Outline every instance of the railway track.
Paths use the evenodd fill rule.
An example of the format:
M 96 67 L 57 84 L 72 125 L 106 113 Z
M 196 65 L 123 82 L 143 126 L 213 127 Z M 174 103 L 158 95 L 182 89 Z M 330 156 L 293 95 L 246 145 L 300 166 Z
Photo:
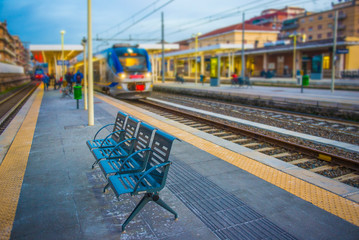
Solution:
M 7 126 L 29 97 L 33 93 L 37 86 L 35 83 L 31 82 L 32 83 L 27 84 L 8 93 L 0 97 L 0 136 L 4 130 L 5 130 Z
M 157 99 L 161 99 L 186 106 L 194 106 L 197 108 L 227 115 L 273 126 L 291 130 L 295 128 L 295 131 L 316 136 L 349 143 L 359 145 L 359 123 L 351 121 L 325 118 L 306 114 L 302 114 L 279 110 L 274 110 L 251 106 L 245 106 L 233 103 L 229 103 L 196 97 L 190 97 L 178 95 L 158 93 L 155 93 L 153 97 Z
M 312 172 L 325 176 L 357 188 L 359 187 L 359 160 L 355 158 L 358 157 L 356 153 L 349 153 L 325 151 L 326 147 L 319 147 L 325 150 L 323 150 L 312 147 L 313 143 L 309 143 L 300 139 L 293 142 L 291 138 L 284 137 L 279 134 L 275 135 L 263 133 L 257 129 L 244 127 L 234 123 L 214 118 L 194 112 L 190 112 L 182 109 L 178 109 L 147 100 L 136 101 L 130 103 L 170 119 L 213 135 L 248 148 L 261 153 L 300 167 Z

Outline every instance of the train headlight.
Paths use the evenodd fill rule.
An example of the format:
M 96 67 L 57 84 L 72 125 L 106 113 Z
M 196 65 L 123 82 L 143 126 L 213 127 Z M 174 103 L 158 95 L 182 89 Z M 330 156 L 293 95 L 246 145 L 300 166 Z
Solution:
M 124 73 L 119 73 L 120 80 L 121 79 L 125 79 L 126 78 L 126 74 Z
M 145 75 L 146 78 L 150 78 L 151 77 L 151 73 L 149 72 L 148 71 Z

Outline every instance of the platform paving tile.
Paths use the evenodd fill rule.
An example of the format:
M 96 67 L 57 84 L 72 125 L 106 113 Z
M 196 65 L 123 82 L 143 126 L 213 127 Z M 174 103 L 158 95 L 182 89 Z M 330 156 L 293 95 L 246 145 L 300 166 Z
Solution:
M 95 104 L 96 117 L 94 127 L 87 127 L 87 112 L 81 109 L 77 110 L 74 99 L 60 99 L 59 92 L 45 92 L 35 133 L 21 192 L 11 236 L 11 239 L 175 239 L 218 239 L 216 235 L 177 198 L 166 188 L 160 193 L 162 198 L 179 213 L 179 221 L 174 221 L 174 216 L 154 203 L 149 203 L 129 224 L 126 228 L 126 233 L 121 233 L 121 226 L 143 196 L 137 196 L 121 195 L 118 200 L 110 189 L 105 195 L 102 190 L 106 182 L 102 173 L 98 167 L 92 170 L 93 156 L 86 146 L 85 142 L 93 137 L 97 130 L 103 125 L 114 121 L 118 110 L 106 104 Z
M 238 198 L 231 193 L 226 191 L 198 172 L 182 161 L 174 157 L 173 172 L 169 174 L 168 188 L 198 217 L 221 239 L 242 239 L 240 235 L 252 237 L 248 239 L 262 239 L 269 238 L 283 234 L 291 237 L 288 239 L 295 239 L 295 237 L 287 233 L 279 227 L 269 221 L 262 215 L 255 211 Z M 262 230 L 255 234 L 251 233 L 250 229 L 246 231 L 242 230 L 241 234 L 231 235 L 229 229 L 232 227 L 240 228 L 240 224 L 250 224 L 257 221 L 256 227 Z M 271 223 L 271 231 L 267 231 L 268 227 L 262 223 Z M 210 165 L 214 165 L 212 160 Z M 202 168 L 199 165 L 197 169 Z M 172 178 L 176 179 L 174 182 Z
M 179 215 L 179 221 L 173 221 L 173 215 L 153 203 L 149 203 L 128 225 L 126 233 L 121 234 L 121 225 L 139 201 L 142 196 L 121 195 L 118 200 L 110 189 L 105 195 L 101 190 L 106 182 L 99 168 L 91 169 L 93 158 L 85 143 L 101 126 L 114 120 L 117 109 L 102 102 L 95 105 L 96 118 L 94 127 L 86 127 L 87 119 L 87 112 L 81 109 L 77 110 L 75 102 L 71 99 L 60 99 L 58 92 L 46 92 L 40 112 L 41 125 L 36 127 L 34 142 L 30 154 L 11 238 L 16 239 L 193 239 L 292 239 L 328 239 L 333 232 L 336 238 L 340 232 L 347 231 L 343 239 L 358 239 L 358 228 L 313 206 L 306 202 L 244 171 L 226 164 L 224 172 L 219 169 L 212 170 L 223 166 L 219 159 L 184 142 L 176 142 L 170 158 L 173 163 L 170 169 L 166 188 L 161 192 L 161 196 Z M 310 219 L 312 209 L 316 215 L 313 220 L 321 224 L 307 223 L 308 230 L 298 230 L 299 226 L 305 226 L 302 221 Z M 56 115 L 48 122 L 43 120 L 49 115 Z M 330 226 L 323 226 L 327 221 L 322 219 L 330 219 Z M 313 231 L 313 227 L 318 227 L 318 231 Z

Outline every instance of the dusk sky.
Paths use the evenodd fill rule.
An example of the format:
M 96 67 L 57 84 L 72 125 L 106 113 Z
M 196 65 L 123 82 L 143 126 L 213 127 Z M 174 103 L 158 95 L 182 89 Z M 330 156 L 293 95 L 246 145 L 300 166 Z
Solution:
M 260 0 L 254 1 L 240 0 L 140 0 L 123 1 L 119 0 L 92 0 L 92 15 L 93 37 L 119 39 L 117 42 L 130 37 L 140 39 L 150 39 L 152 43 L 160 40 L 161 34 L 161 12 L 164 11 L 165 25 L 165 41 L 172 42 L 190 38 L 192 34 L 198 32 L 205 33 L 218 28 L 242 22 L 242 15 L 241 10 L 245 10 L 247 20 L 251 17 L 260 15 L 262 10 L 270 8 L 282 8 L 286 6 L 295 6 L 305 8 L 309 11 L 323 11 L 331 8 L 331 1 L 325 0 L 282 1 Z M 61 44 L 60 30 L 65 30 L 65 44 L 80 44 L 82 37 L 87 35 L 87 0 L 69 0 L 0 0 L 0 22 L 6 20 L 10 34 L 19 35 L 21 40 L 33 44 Z M 130 27 L 134 23 L 166 3 L 167 5 L 144 19 L 134 26 Z M 115 41 L 94 42 L 95 46 L 102 44 L 101 48 L 112 45 Z M 215 20 L 216 16 L 224 19 Z M 116 33 L 125 29 L 120 35 Z M 207 17 L 211 16 L 212 21 Z

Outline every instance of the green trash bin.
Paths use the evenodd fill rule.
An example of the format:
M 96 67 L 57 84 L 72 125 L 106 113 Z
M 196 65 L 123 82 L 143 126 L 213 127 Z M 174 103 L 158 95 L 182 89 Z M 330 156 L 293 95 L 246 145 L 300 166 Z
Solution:
M 81 99 L 82 99 L 82 87 L 81 85 L 78 85 L 74 86 L 74 99 L 78 100 Z
M 304 75 L 302 78 L 302 85 L 304 86 L 308 86 L 309 84 L 309 75 Z

